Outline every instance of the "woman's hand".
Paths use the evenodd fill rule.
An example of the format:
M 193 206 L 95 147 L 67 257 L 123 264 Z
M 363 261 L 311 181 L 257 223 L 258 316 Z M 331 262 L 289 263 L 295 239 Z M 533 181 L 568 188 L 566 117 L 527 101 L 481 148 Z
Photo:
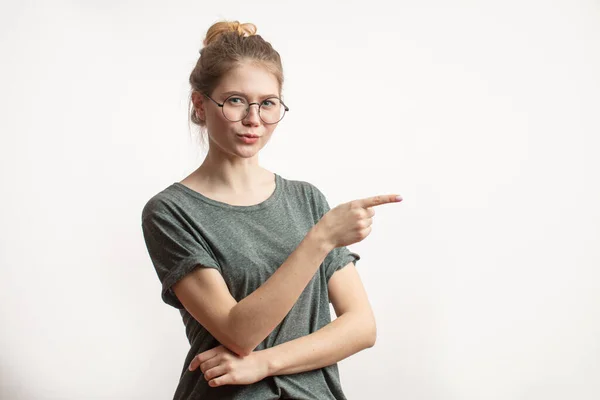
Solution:
M 209 386 L 214 387 L 225 385 L 242 385 L 251 384 L 259 381 L 268 376 L 268 365 L 265 359 L 260 355 L 260 351 L 256 351 L 245 357 L 241 357 L 232 352 L 222 345 L 199 354 L 194 357 L 189 366 L 189 370 L 192 371 L 199 367 L 204 375 L 204 377 L 208 382 Z
M 398 202 L 402 201 L 401 196 L 393 195 L 381 195 L 368 198 L 355 200 L 350 202 L 341 204 L 325 213 L 315 226 L 316 230 L 324 231 L 325 240 L 330 244 L 332 248 L 346 246 L 361 241 L 367 237 L 371 232 L 372 218 L 375 213 L 374 207 L 384 204 Z

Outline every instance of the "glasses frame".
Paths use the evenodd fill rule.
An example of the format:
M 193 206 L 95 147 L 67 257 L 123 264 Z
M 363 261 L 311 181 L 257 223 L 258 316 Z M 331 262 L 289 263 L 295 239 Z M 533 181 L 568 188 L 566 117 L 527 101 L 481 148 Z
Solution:
M 241 121 L 247 117 L 249 113 L 250 107 L 255 104 L 258 105 L 258 115 L 262 122 L 269 125 L 278 123 L 282 120 L 285 115 L 285 113 L 289 112 L 289 108 L 285 104 L 279 97 L 273 96 L 266 99 L 265 100 L 269 99 L 274 98 L 278 99 L 283 106 L 285 111 L 281 118 L 275 122 L 267 122 L 263 119 L 262 119 L 260 106 L 261 108 L 262 104 L 257 102 L 253 102 L 248 104 L 245 115 L 240 119 L 235 121 L 228 118 L 225 114 L 224 109 L 224 105 L 227 100 L 232 97 L 242 97 L 248 100 L 245 96 L 238 94 L 233 94 L 229 96 L 225 99 L 223 103 L 219 103 L 207 94 L 203 92 L 203 95 L 212 101 L 221 108 L 223 115 L 228 121 L 233 122 L 237 122 Z

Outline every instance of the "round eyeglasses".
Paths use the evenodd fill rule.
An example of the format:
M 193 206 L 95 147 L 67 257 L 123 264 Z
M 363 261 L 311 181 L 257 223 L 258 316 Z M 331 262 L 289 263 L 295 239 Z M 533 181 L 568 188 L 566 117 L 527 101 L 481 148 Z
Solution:
M 219 103 L 206 94 L 203 95 L 211 100 L 221 108 L 224 116 L 226 119 L 232 122 L 237 122 L 245 119 L 249 112 L 251 106 L 255 104 L 258 105 L 258 113 L 261 120 L 266 124 L 275 124 L 281 120 L 289 109 L 278 97 L 271 97 L 263 100 L 259 103 L 255 102 L 250 103 L 245 97 L 237 94 L 231 95 L 225 99 L 223 103 Z

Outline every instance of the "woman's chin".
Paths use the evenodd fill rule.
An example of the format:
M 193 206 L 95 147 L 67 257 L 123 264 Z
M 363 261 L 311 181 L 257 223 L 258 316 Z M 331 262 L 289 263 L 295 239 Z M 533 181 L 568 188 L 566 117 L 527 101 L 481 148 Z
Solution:
M 241 157 L 248 158 L 255 156 L 259 151 L 261 149 L 257 146 L 253 146 L 243 145 L 240 146 L 238 145 L 236 146 L 235 146 L 232 152 L 237 155 Z

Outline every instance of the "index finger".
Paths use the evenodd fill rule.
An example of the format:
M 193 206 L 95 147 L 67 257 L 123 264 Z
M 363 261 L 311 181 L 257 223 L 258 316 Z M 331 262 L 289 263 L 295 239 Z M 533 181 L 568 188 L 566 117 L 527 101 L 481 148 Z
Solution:
M 388 203 L 401 202 L 403 198 L 399 195 L 380 195 L 358 200 L 356 202 L 359 206 L 364 208 L 371 207 Z

